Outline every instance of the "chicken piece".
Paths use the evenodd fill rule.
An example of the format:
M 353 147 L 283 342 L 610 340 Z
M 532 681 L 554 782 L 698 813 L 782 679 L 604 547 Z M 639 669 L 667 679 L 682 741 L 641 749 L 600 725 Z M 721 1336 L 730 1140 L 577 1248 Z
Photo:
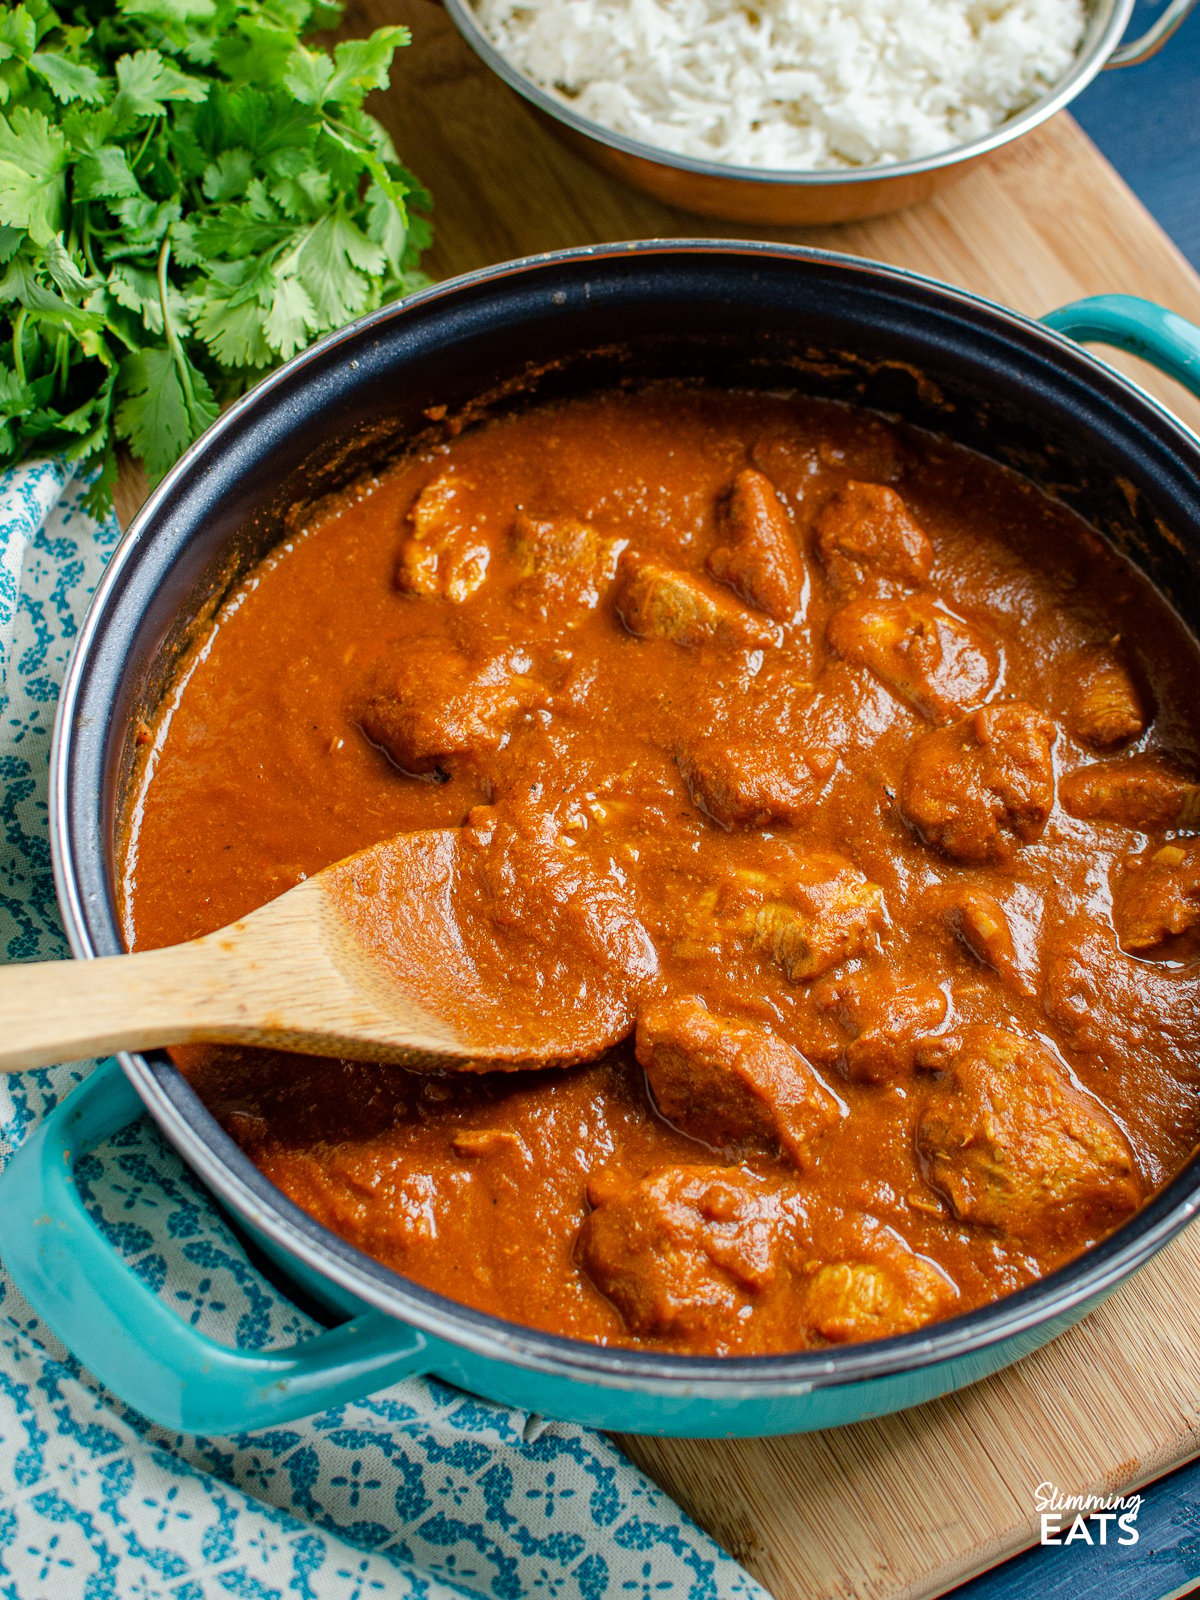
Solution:
M 616 563 L 624 541 L 602 537 L 592 524 L 569 518 L 533 518 L 520 509 L 515 516 L 510 536 L 510 550 L 515 564 L 525 580 L 515 592 L 515 603 L 545 619 L 558 611 L 585 611 L 594 608 L 600 600 L 602 588 L 615 576 Z
M 355 719 L 368 740 L 384 749 L 401 770 L 416 775 L 435 771 L 448 757 L 477 755 L 496 748 L 515 719 L 544 699 L 539 687 L 528 675 L 532 664 L 519 650 L 473 659 L 440 640 L 424 639 L 405 644 L 377 670 L 374 681 Z
M 1080 820 L 1112 822 L 1145 833 L 1168 829 L 1192 830 L 1200 826 L 1200 785 L 1188 779 L 1170 760 L 1158 755 L 1136 755 L 1128 758 L 1090 764 L 1065 776 L 1060 783 L 1060 796 L 1064 809 Z
M 816 547 L 836 591 L 847 595 L 870 585 L 873 594 L 917 587 L 929 581 L 934 555 L 929 539 L 908 512 L 903 500 L 891 487 L 851 480 L 827 503 L 817 523 Z
M 1058 1038 L 1080 1056 L 1093 1058 L 1124 1092 L 1123 1123 L 1156 1165 L 1148 1174 L 1155 1182 L 1170 1176 L 1196 1144 L 1197 1039 L 1200 1035 L 1200 982 L 1191 963 L 1167 965 L 1121 951 L 1114 929 L 1098 924 L 1085 911 L 1052 932 L 1043 945 L 1042 1004 Z M 1164 1149 L 1163 1133 L 1170 1133 L 1171 1150 Z
M 722 827 L 768 828 L 772 823 L 796 824 L 810 815 L 822 788 L 836 767 L 837 755 L 823 748 L 806 755 L 783 745 L 733 743 L 714 737 L 697 740 L 678 756 L 680 769 L 695 804 Z
M 739 946 L 773 959 L 793 982 L 807 981 L 875 946 L 888 920 L 882 888 L 868 880 L 846 857 L 827 851 L 797 856 L 788 851 L 777 871 L 745 867 L 729 870 L 697 891 L 690 887 L 670 912 L 675 937 L 670 950 L 675 957 L 721 956 L 734 961 Z
M 717 1148 L 747 1147 L 772 1152 L 783 1150 L 797 1168 L 806 1166 L 810 1144 L 839 1121 L 842 1109 L 802 1055 L 760 1024 L 739 1023 L 711 1014 L 697 996 L 657 1001 L 638 1017 L 635 1054 L 645 1070 L 659 1110 L 669 1121 Z
M 520 508 L 514 518 L 510 538 L 510 547 L 515 565 L 524 577 L 548 572 L 557 573 L 570 570 L 591 574 L 601 559 L 602 543 L 596 530 L 591 524 L 567 517 L 551 518 L 533 518 Z
M 838 1067 L 850 1081 L 885 1085 L 911 1076 L 918 1067 L 939 1065 L 944 1042 L 938 1034 L 948 1020 L 949 1006 L 946 994 L 935 983 L 872 968 L 827 981 L 813 993 L 818 1010 L 836 1024 L 838 1031 L 831 1051 Z
M 895 1336 L 922 1326 L 951 1309 L 958 1294 L 956 1286 L 930 1262 L 915 1253 L 893 1230 L 865 1217 L 849 1229 L 848 1247 L 856 1253 L 842 1260 L 809 1262 L 804 1269 L 808 1279 L 801 1314 L 812 1333 L 834 1344 Z
M 1148 952 L 1200 924 L 1200 840 L 1183 844 L 1169 843 L 1133 859 L 1118 873 L 1113 896 L 1113 921 L 1121 946 L 1129 952 Z
M 618 566 L 617 610 L 628 630 L 639 637 L 664 639 L 685 648 L 710 643 L 747 647 L 760 646 L 776 641 L 778 630 L 699 578 L 668 567 L 656 561 L 625 552 Z
M 738 474 L 725 505 L 721 521 L 726 542 L 711 551 L 706 564 L 712 576 L 733 588 L 747 603 L 781 623 L 790 622 L 801 608 L 806 586 L 806 576 L 790 518 L 768 478 L 749 467 Z
M 484 583 L 490 561 L 491 548 L 473 526 L 468 502 L 475 485 L 448 469 L 422 488 L 409 514 L 411 533 L 401 547 L 396 572 L 396 585 L 403 593 L 427 597 L 442 597 L 461 605 Z
M 944 1196 L 957 1220 L 995 1229 L 1032 1244 L 1061 1243 L 1077 1248 L 1087 1239 L 1106 1232 L 1141 1204 L 1142 1186 L 1127 1139 L 1108 1113 L 1069 1082 L 1052 1053 L 1042 1044 L 996 1027 L 980 1026 L 969 1029 L 948 1079 L 928 1098 L 917 1125 L 916 1143 L 929 1183 Z
M 831 853 L 815 853 L 798 858 L 785 881 L 780 881 L 744 919 L 754 946 L 772 958 L 792 982 L 808 981 L 871 948 L 888 922 L 883 891 L 845 858 Z
M 980 963 L 996 972 L 1018 992 L 1027 995 L 1034 994 L 1033 984 L 1021 969 L 1007 914 L 1001 904 L 987 891 L 974 886 L 960 885 L 953 889 L 944 903 L 943 914 L 950 930 Z
M 692 1165 L 661 1168 L 638 1181 L 608 1170 L 589 1179 L 588 1196 L 594 1208 L 583 1224 L 576 1249 L 579 1261 L 594 1284 L 616 1307 L 632 1332 L 643 1334 L 688 1334 L 748 1309 L 777 1276 L 786 1223 L 780 1187 L 743 1168 Z
M 1112 644 L 1086 648 L 1071 662 L 1070 671 L 1074 684 L 1066 719 L 1068 728 L 1077 739 L 1098 749 L 1110 749 L 1140 736 L 1148 726 L 1149 718 L 1143 698 L 1131 672 Z
M 492 1157 L 513 1157 L 525 1164 L 531 1164 L 533 1158 L 523 1138 L 512 1130 L 497 1128 L 461 1129 L 452 1134 L 451 1146 L 455 1154 L 466 1157 L 481 1159 Z
M 811 1330 L 832 1344 L 885 1338 L 914 1330 L 932 1320 L 950 1297 L 945 1283 L 933 1268 L 914 1257 L 917 1267 L 904 1282 L 882 1266 L 864 1262 L 842 1262 L 823 1265 L 811 1276 L 802 1313 Z
M 915 595 L 902 599 L 882 600 L 863 598 L 852 601 L 831 616 L 826 634 L 831 648 L 844 659 L 869 669 L 900 699 L 934 722 L 944 722 L 983 703 L 991 691 L 998 674 L 998 655 L 993 645 L 974 627 L 927 595 Z
M 1018 701 L 983 708 L 954 726 L 934 730 L 916 739 L 909 752 L 900 791 L 900 812 L 924 841 L 953 859 L 972 863 L 1007 860 L 1018 845 L 1033 843 L 1040 837 L 1054 804 L 1054 775 L 1051 748 L 1058 730 L 1040 710 Z

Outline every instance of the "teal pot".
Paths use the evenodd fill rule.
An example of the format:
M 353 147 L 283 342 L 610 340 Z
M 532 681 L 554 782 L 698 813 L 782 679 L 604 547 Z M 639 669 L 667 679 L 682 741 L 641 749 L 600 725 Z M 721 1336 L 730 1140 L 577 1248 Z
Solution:
M 1016 465 L 1085 515 L 1141 567 L 1185 617 L 1200 625 L 1200 442 L 1143 392 L 1075 344 L 1069 334 L 1134 349 L 1200 392 L 1200 332 L 1172 314 L 1120 296 L 1085 302 L 1037 323 L 960 291 L 880 265 L 777 245 L 655 241 L 570 251 L 507 264 L 438 285 L 348 326 L 286 364 L 226 413 L 160 484 L 115 551 L 82 629 L 62 694 L 53 757 L 50 823 L 60 905 L 75 955 L 83 959 L 121 951 L 115 896 L 118 824 L 139 717 L 153 713 L 191 626 L 281 535 L 288 506 L 345 481 L 423 426 L 426 407 L 461 408 L 483 394 L 557 395 L 620 379 L 677 376 L 743 386 L 788 387 L 872 406 Z M 407 1373 L 429 1373 L 495 1400 L 600 1427 L 671 1435 L 752 1436 L 828 1427 L 912 1406 L 996 1372 L 1076 1321 L 1179 1231 L 1200 1205 L 1200 1165 L 1195 1161 L 1111 1238 L 1024 1291 L 926 1330 L 887 1340 L 780 1356 L 721 1359 L 599 1347 L 538 1332 L 462 1306 L 411 1282 L 354 1249 L 287 1200 L 223 1132 L 164 1053 L 107 1063 L 39 1126 L 0 1179 L 0 1255 L 34 1308 L 102 1382 L 149 1417 L 172 1428 L 211 1433 L 273 1425 L 380 1388 Z M 259 1354 L 219 1347 L 176 1318 L 119 1259 L 85 1210 L 73 1175 L 84 1152 L 145 1111 L 273 1262 L 342 1321 L 295 1349 Z

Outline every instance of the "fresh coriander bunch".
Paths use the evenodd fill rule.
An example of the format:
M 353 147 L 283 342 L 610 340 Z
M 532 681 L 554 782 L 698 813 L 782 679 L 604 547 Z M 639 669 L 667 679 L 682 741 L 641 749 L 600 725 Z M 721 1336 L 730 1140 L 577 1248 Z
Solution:
M 304 34 L 336 24 L 342 5 L 320 0 L 86 0 L 53 8 L 44 0 L 0 7 L 0 467 L 33 452 L 57 453 L 100 468 L 91 497 L 96 511 L 109 505 L 116 473 L 115 436 L 125 438 L 155 481 L 217 415 L 218 406 L 317 336 L 419 285 L 418 257 L 429 239 L 427 194 L 398 160 L 387 133 L 361 106 L 368 91 L 385 86 L 395 48 L 408 42 L 408 30 L 391 26 L 326 50 L 305 45 Z

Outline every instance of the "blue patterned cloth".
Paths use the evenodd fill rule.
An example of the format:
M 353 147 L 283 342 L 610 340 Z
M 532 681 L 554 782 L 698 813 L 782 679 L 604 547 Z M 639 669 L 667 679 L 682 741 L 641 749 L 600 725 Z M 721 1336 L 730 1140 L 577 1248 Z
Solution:
M 391 1600 L 469 1595 L 603 1600 L 765 1600 L 765 1592 L 604 1439 L 584 1430 L 486 1404 L 433 1381 L 413 1378 L 373 1397 L 286 1427 L 223 1438 L 168 1435 L 100 1388 L 38 1319 L 0 1267 L 0 1595 L 7 1600 L 293 1600 Z M 35 463 L 0 476 L 0 960 L 46 959 L 67 954 L 54 896 L 47 837 L 46 770 L 55 698 L 77 625 L 118 530 L 113 522 L 98 528 L 81 507 L 81 487 L 53 463 Z M 316 1327 L 255 1271 L 197 1180 L 144 1119 L 86 1158 L 77 1172 L 81 1188 L 112 1243 L 178 1314 L 210 1336 L 248 1349 L 293 1343 Z M 80 1063 L 0 1079 L 0 1168 L 36 1124 L 93 1066 Z

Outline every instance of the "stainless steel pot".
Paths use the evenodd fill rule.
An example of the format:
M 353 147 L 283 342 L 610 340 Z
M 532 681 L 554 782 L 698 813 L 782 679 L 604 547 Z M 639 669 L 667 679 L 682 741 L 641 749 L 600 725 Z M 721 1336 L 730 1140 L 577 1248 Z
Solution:
M 1085 37 L 1071 69 L 1054 89 L 986 136 L 929 157 L 901 163 L 848 170 L 774 170 L 739 167 L 678 155 L 613 131 L 575 111 L 568 102 L 535 83 L 507 61 L 480 27 L 470 0 L 442 0 L 460 33 L 488 67 L 529 103 L 542 121 L 565 143 L 600 168 L 664 202 L 698 214 L 752 224 L 804 225 L 844 222 L 886 213 L 917 203 L 1069 104 L 1102 70 L 1138 64 L 1153 55 L 1183 22 L 1198 0 L 1171 0 L 1154 24 L 1138 38 L 1122 44 L 1137 0 L 1090 0 Z

